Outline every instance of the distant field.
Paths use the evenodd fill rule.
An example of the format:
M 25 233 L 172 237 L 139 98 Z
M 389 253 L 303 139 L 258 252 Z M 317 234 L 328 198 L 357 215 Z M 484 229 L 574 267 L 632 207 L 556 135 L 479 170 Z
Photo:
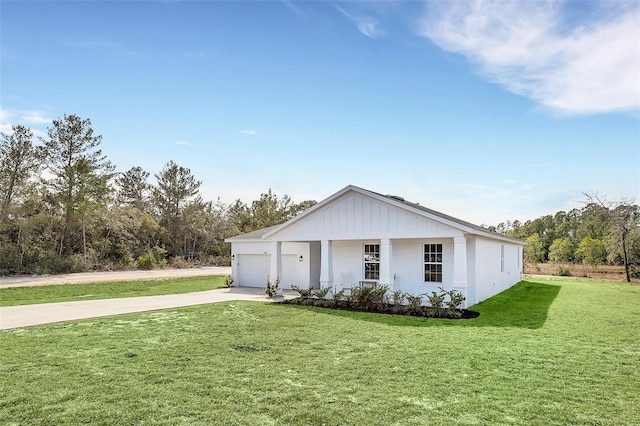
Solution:
M 595 268 L 591 266 L 587 266 L 587 276 L 591 278 L 596 278 L 616 280 L 626 280 L 623 266 L 602 265 Z M 558 269 L 558 265 L 550 263 L 539 263 L 535 266 L 529 265 L 525 265 L 524 272 L 526 274 L 539 275 L 557 275 Z M 580 264 L 568 265 L 570 264 L 563 265 L 563 268 L 568 268 L 571 272 L 571 276 L 576 277 L 584 277 L 586 271 L 581 263 Z
M 0 395 L 0 416 L 5 424 L 86 424 L 363 425 L 640 425 L 640 341 L 638 337 L 640 286 L 636 284 L 569 278 L 531 278 L 474 307 L 482 315 L 474 320 L 438 320 L 248 302 L 232 302 L 74 322 L 0 332 L 0 383 L 5 384 Z

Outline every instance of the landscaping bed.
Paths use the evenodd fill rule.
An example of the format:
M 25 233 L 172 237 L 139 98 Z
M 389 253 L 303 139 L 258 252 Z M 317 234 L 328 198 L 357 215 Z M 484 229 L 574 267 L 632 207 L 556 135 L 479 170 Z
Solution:
M 439 292 L 433 292 L 429 294 L 413 295 L 399 291 L 390 292 L 387 286 L 373 287 L 354 287 L 348 293 L 343 290 L 334 293 L 330 288 L 318 289 L 311 288 L 301 289 L 293 285 L 291 289 L 301 294 L 298 298 L 286 300 L 280 303 L 343 310 L 432 318 L 459 319 L 470 319 L 479 317 L 478 312 L 460 308 L 465 299 L 459 291 L 455 290 L 446 291 L 441 287 Z
M 387 303 L 372 307 L 366 308 L 350 304 L 344 301 L 336 303 L 329 299 L 303 298 L 298 298 L 285 300 L 280 303 L 286 304 L 306 306 L 362 312 L 368 312 L 384 314 L 412 316 L 418 317 L 433 318 L 466 319 L 471 319 L 479 317 L 480 313 L 472 310 L 462 309 L 456 309 L 453 316 L 442 315 L 428 306 L 422 306 L 416 310 L 412 310 L 407 306 L 399 307 L 393 304 Z

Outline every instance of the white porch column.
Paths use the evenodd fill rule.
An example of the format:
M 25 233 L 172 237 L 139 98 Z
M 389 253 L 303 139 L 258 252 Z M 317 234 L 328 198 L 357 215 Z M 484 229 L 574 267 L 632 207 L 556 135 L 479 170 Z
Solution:
M 278 278 L 282 279 L 282 243 L 279 241 L 273 241 L 271 245 L 271 254 L 270 277 L 271 282 L 274 286 Z M 280 287 L 277 294 L 282 295 L 282 288 Z
M 321 288 L 332 287 L 333 285 L 332 253 L 332 240 L 321 240 L 321 263 L 320 280 L 320 284 Z
M 392 244 L 390 239 L 380 239 L 380 273 L 379 284 L 381 285 L 388 286 L 390 291 L 393 291 L 393 286 L 394 282 L 391 262 L 392 256 Z
M 453 287 L 459 288 L 465 297 L 467 296 L 466 292 L 467 288 L 467 256 L 466 237 L 454 237 L 454 254 Z

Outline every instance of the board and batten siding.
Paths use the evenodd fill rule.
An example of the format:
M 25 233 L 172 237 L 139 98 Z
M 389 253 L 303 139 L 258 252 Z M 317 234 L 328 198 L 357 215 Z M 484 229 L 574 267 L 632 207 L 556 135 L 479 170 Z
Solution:
M 270 239 L 295 241 L 358 239 L 403 238 L 430 238 L 462 236 L 462 231 L 390 204 L 385 203 L 359 193 L 351 192 L 341 197 L 325 207 L 303 218 L 270 236 Z

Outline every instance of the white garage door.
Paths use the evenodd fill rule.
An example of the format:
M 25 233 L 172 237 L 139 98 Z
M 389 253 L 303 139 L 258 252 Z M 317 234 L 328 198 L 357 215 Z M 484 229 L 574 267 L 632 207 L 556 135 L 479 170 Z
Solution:
M 266 276 L 270 270 L 270 254 L 242 254 L 238 256 L 237 264 L 239 275 L 239 286 L 252 287 L 265 287 L 266 283 Z
M 238 257 L 239 286 L 250 287 L 265 287 L 266 283 L 266 277 L 270 272 L 270 264 L 271 256 L 268 254 L 240 254 Z M 280 287 L 284 289 L 290 289 L 292 285 L 300 286 L 299 279 L 299 265 L 298 256 L 294 254 L 282 255 L 282 274 L 280 283 Z M 272 282 L 275 282 L 275 278 L 272 278 Z

